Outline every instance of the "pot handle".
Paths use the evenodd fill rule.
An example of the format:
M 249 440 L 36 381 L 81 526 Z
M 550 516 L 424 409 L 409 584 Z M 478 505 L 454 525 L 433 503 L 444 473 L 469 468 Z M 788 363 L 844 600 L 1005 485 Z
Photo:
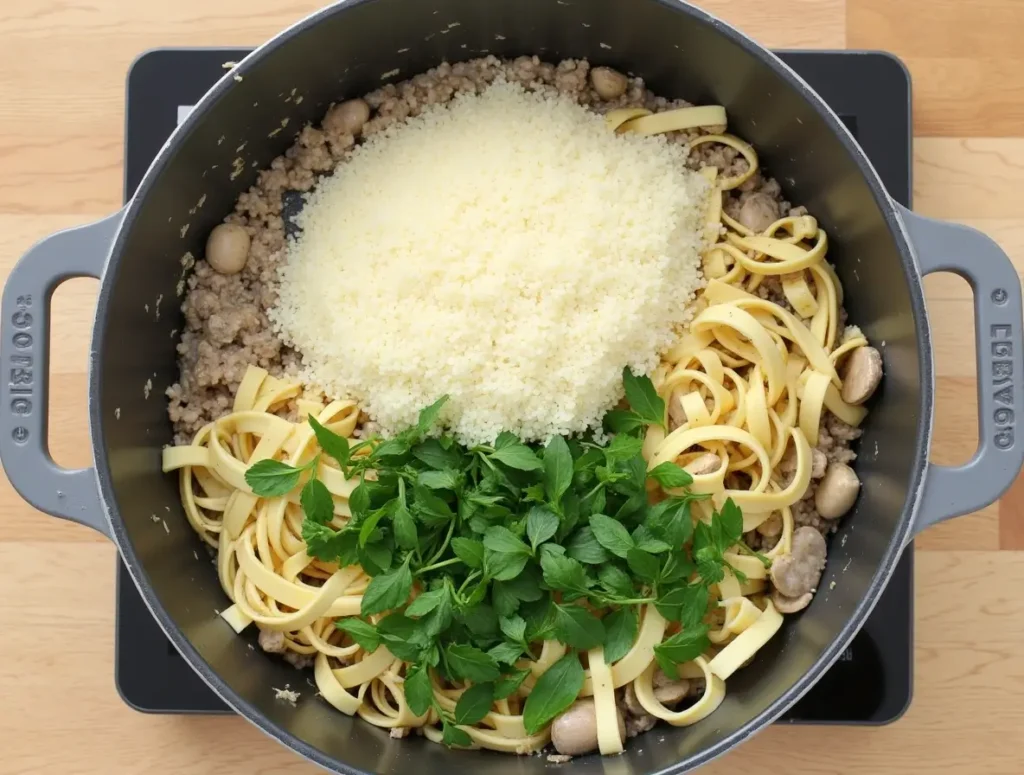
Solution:
M 952 517 L 973 512 L 995 501 L 1012 484 L 1024 463 L 1024 439 L 1018 439 L 1016 433 L 1016 413 L 1024 410 L 1024 347 L 1021 282 L 1007 254 L 987 235 L 965 226 L 926 218 L 901 207 L 901 214 L 923 275 L 943 270 L 959 275 L 970 284 L 974 296 L 978 383 L 979 447 L 973 458 L 962 466 L 942 466 L 928 463 L 914 530 L 915 534 L 931 525 Z
M 62 468 L 53 461 L 48 448 L 48 412 L 50 337 L 50 300 L 55 289 L 64 281 L 76 277 L 100 277 L 123 217 L 123 210 L 98 222 L 54 233 L 36 244 L 18 262 L 5 283 L 0 314 L 0 354 L 6 379 L 0 381 L 0 458 L 7 476 L 17 492 L 34 507 L 51 515 L 78 522 L 109 536 L 109 528 L 99 491 L 96 473 L 92 468 L 73 470 Z

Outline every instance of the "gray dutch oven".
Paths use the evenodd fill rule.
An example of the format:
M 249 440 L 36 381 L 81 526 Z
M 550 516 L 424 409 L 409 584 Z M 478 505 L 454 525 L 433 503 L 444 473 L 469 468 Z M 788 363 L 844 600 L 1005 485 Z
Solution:
M 259 48 L 214 87 L 162 149 L 127 208 L 101 222 L 50 236 L 22 258 L 5 284 L 2 321 L 3 394 L 0 454 L 8 476 L 22 497 L 44 512 L 90 526 L 113 539 L 151 611 L 175 646 L 221 698 L 261 729 L 316 763 L 337 772 L 508 773 L 534 773 L 548 768 L 543 758 L 449 751 L 416 738 L 392 741 L 385 732 L 342 715 L 307 691 L 295 707 L 275 701 L 272 688 L 295 680 L 294 667 L 255 653 L 213 614 L 226 603 L 209 562 L 194 557 L 198 545 L 178 503 L 177 478 L 161 475 L 161 447 L 172 440 L 162 390 L 176 380 L 176 331 L 182 327 L 178 294 L 186 251 L 201 257 L 205 237 L 262 169 L 292 142 L 288 132 L 274 132 L 288 117 L 290 130 L 319 119 L 330 102 L 374 89 L 389 72 L 395 80 L 487 50 L 498 55 L 538 54 L 549 60 L 580 56 L 642 75 L 657 93 L 727 106 L 733 131 L 754 143 L 791 200 L 807 205 L 833 237 L 830 255 L 847 290 L 847 311 L 883 352 L 886 374 L 865 429 L 858 468 L 865 486 L 831 551 L 822 594 L 729 683 L 726 700 L 710 718 L 688 729 L 662 728 L 612 760 L 586 756 L 566 766 L 574 773 L 682 773 L 714 758 L 773 721 L 807 691 L 849 643 L 875 604 L 907 542 L 927 525 L 989 505 L 1009 486 L 1021 467 L 1024 445 L 1016 439 L 1016 414 L 1023 402 L 1021 285 L 1009 260 L 991 240 L 973 230 L 916 216 L 893 202 L 849 132 L 805 82 L 765 49 L 694 7 L 665 0 L 350 0 L 317 12 Z M 932 341 L 922 290 L 922 275 L 946 270 L 964 277 L 974 289 L 981 445 L 970 462 L 956 468 L 928 463 L 935 394 Z M 102 279 L 90 358 L 90 420 L 95 469 L 60 469 L 47 453 L 48 301 L 57 284 L 76 275 Z M 153 528 L 153 514 L 166 518 L 171 534 Z M 304 100 L 283 101 L 294 87 Z

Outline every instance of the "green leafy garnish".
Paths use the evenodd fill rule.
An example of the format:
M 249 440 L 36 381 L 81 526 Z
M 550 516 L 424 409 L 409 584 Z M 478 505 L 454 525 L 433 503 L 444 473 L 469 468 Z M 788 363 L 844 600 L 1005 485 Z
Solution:
M 247 469 L 245 480 L 259 498 L 292 497 L 297 487 L 303 514 L 301 531 L 308 555 L 342 567 L 360 565 L 371 578 L 362 597 L 360 616 L 340 618 L 335 626 L 368 653 L 383 647 L 407 664 L 404 689 L 409 706 L 418 716 L 433 710 L 447 745 L 471 746 L 465 727 L 481 722 L 495 702 L 515 693 L 531 673 L 524 663 L 536 659 L 542 642 L 553 638 L 572 649 L 539 678 L 526 699 L 523 724 L 533 735 L 576 700 L 585 678 L 578 652 L 603 646 L 607 663 L 621 660 L 636 642 L 642 606 L 651 605 L 682 629 L 654 648 L 658 663 L 667 672 L 707 650 L 709 588 L 730 573 L 745 579 L 727 560 L 736 551 L 771 562 L 743 544 L 741 511 L 729 500 L 706 521 L 695 518 L 691 503 L 705 497 L 687 491 L 693 479 L 676 463 L 662 463 L 649 472 L 642 453 L 644 428 L 665 423 L 665 404 L 649 379 L 626 370 L 622 378 L 629 407 L 608 412 L 603 425 L 615 434 L 606 445 L 587 438 L 553 437 L 544 445 L 526 443 L 505 431 L 490 444 L 465 447 L 442 428 L 446 396 L 421 411 L 417 424 L 390 438 L 345 439 L 312 417 L 308 420 L 320 448 L 299 466 L 276 460 L 261 460 Z M 439 705 L 430 678 L 465 687 L 454 709 Z M 348 493 L 330 492 L 321 475 L 336 466 L 354 486 Z

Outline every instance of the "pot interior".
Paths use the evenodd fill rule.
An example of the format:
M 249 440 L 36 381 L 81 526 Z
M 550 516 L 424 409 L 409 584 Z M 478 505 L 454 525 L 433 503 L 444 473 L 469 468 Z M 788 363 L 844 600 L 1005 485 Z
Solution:
M 318 121 L 329 104 L 411 76 L 444 61 L 459 61 L 488 53 L 503 57 L 534 54 L 550 62 L 573 56 L 641 75 L 658 95 L 727 106 L 731 131 L 753 143 L 790 201 L 807 206 L 830 234 L 830 257 L 847 291 L 846 310 L 872 341 L 884 344 L 886 375 L 866 424 L 857 467 L 864 484 L 856 511 L 845 519 L 831 550 L 821 590 L 808 610 L 790 620 L 751 665 L 728 680 L 726 700 L 708 720 L 684 730 L 663 726 L 628 744 L 625 755 L 607 761 L 594 756 L 573 761 L 572 772 L 648 773 L 697 764 L 750 734 L 760 720 L 809 685 L 805 677 L 850 634 L 849 623 L 877 593 L 907 525 L 909 498 L 924 456 L 928 397 L 922 394 L 928 367 L 920 284 L 883 192 L 869 182 L 854 150 L 796 82 L 770 63 L 765 53 L 686 6 L 654 0 L 491 0 L 367 0 L 335 7 L 287 32 L 219 84 L 157 160 L 134 201 L 104 278 L 95 337 L 93 422 L 96 459 L 121 548 L 147 599 L 177 643 L 229 700 L 301 752 L 339 770 L 453 772 L 525 773 L 545 770 L 545 758 L 450 751 L 415 737 L 392 741 L 385 731 L 342 715 L 316 697 L 303 672 L 254 648 L 255 627 L 239 638 L 214 612 L 229 606 L 201 540 L 192 533 L 180 506 L 176 477 L 161 474 L 161 448 L 172 441 L 163 391 L 177 380 L 176 345 L 182 326 L 179 291 L 190 256 L 202 256 L 207 233 L 306 123 Z M 297 708 L 276 700 L 272 689 L 289 685 L 303 694 Z M 169 534 L 152 517 L 165 518 Z

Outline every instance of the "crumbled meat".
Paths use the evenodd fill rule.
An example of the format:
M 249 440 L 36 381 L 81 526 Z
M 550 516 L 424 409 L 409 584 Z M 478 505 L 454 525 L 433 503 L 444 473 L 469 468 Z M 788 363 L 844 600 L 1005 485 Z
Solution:
M 292 650 L 284 651 L 283 658 L 297 669 L 304 669 L 312 666 L 315 660 L 315 655 L 311 654 L 303 654 Z
M 260 646 L 265 652 L 272 653 L 284 653 L 286 649 L 286 643 L 284 633 L 279 631 L 261 629 L 258 638 L 258 642 Z
M 392 727 L 389 732 L 389 736 L 394 739 L 400 739 L 404 738 L 408 736 L 410 732 L 410 727 Z
M 547 762 L 557 764 L 566 763 L 572 760 L 574 758 L 570 755 L 562 754 L 549 754 L 547 757 Z
M 626 737 L 631 738 L 648 731 L 656 725 L 658 720 L 654 715 L 644 714 L 639 716 L 630 715 L 626 720 Z

